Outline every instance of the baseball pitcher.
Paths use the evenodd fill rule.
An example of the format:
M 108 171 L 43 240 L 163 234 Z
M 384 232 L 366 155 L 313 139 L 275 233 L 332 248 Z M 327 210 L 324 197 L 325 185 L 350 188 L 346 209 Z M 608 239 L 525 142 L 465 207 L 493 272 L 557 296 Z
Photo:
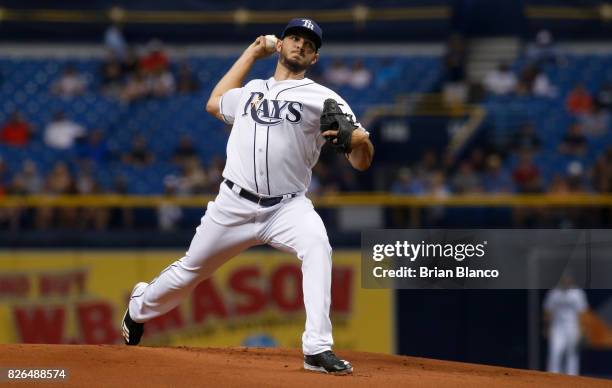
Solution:
M 246 49 L 215 87 L 206 105 L 206 111 L 233 127 L 227 145 L 227 159 L 219 194 L 210 202 L 185 256 L 174 262 L 149 283 L 139 283 L 134 287 L 121 327 L 127 345 L 139 344 L 144 328 L 144 323 L 173 309 L 202 281 L 210 277 L 219 266 L 249 247 L 265 244 L 295 255 L 302 263 L 304 304 L 306 312 L 305 330 L 302 336 L 305 369 L 327 373 L 352 374 L 353 368 L 349 362 L 338 358 L 332 351 L 332 327 L 330 319 L 332 251 L 324 224 L 305 195 L 311 179 L 311 169 L 317 162 L 322 147 L 326 141 L 339 152 L 344 154 L 355 169 L 364 170 L 370 166 L 373 155 L 373 146 L 369 139 L 369 133 L 361 127 L 347 103 L 333 91 L 305 77 L 306 71 L 317 62 L 322 41 L 322 30 L 314 20 L 303 18 L 291 19 L 278 40 L 260 36 Z M 273 76 L 267 79 L 256 79 L 243 83 L 255 61 L 278 52 L 278 62 Z

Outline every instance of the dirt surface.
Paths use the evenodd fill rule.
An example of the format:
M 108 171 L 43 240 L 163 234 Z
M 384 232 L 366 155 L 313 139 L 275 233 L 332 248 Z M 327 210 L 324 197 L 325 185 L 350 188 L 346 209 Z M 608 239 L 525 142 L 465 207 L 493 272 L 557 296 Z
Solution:
M 66 368 L 69 376 L 60 386 L 113 387 L 126 386 L 161 387 L 201 387 L 205 386 L 242 387 L 246 386 L 291 387 L 343 386 L 352 387 L 514 387 L 611 387 L 611 381 L 522 370 L 382 354 L 342 351 L 336 353 L 354 364 L 355 374 L 348 376 L 333 376 L 303 370 L 301 351 L 290 349 L 239 348 L 133 347 L 110 345 L 0 345 L 0 368 Z M 15 386 L 38 385 L 44 382 L 29 380 L 10 383 Z M 44 386 L 60 385 L 49 381 Z M 3 375 L 0 382 L 7 383 Z

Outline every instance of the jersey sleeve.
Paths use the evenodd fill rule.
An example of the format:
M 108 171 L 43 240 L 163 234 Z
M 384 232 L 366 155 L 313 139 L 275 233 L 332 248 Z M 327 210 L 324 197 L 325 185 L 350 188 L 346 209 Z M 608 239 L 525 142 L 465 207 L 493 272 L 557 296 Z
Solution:
M 236 112 L 239 106 L 240 99 L 242 95 L 243 88 L 235 88 L 229 90 L 221 96 L 219 103 L 219 109 L 225 123 L 229 124 L 233 124 L 235 118 Z

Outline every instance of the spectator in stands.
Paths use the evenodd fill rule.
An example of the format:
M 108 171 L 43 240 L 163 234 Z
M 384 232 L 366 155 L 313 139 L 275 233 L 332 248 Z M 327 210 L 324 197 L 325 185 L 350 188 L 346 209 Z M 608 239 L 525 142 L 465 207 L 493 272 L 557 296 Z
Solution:
M 87 84 L 84 76 L 79 73 L 73 65 L 67 65 L 60 79 L 55 82 L 52 87 L 52 92 L 60 96 L 69 98 L 81 95 L 86 91 Z
M 535 151 L 539 150 L 541 145 L 541 141 L 535 130 L 533 123 L 527 123 L 521 127 L 518 133 L 515 134 L 512 143 L 512 147 L 515 152 L 528 151 Z
M 47 146 L 59 150 L 66 150 L 72 148 L 76 141 L 80 138 L 86 135 L 86 129 L 66 117 L 62 111 L 55 113 L 53 120 L 46 126 L 44 136 L 44 141 Z
M 487 91 L 496 95 L 506 95 L 514 92 L 517 86 L 517 77 L 511 70 L 508 64 L 504 63 L 500 63 L 498 68 L 489 72 L 485 77 L 484 82 L 484 86 Z
M 174 93 L 176 88 L 176 82 L 173 75 L 168 68 L 156 67 L 150 74 L 148 80 L 151 95 L 155 97 L 166 97 Z
M 340 59 L 335 59 L 329 67 L 325 70 L 323 75 L 325 82 L 335 86 L 343 86 L 348 84 L 350 80 L 351 76 L 351 69 Z
M 155 39 L 150 41 L 147 45 L 146 54 L 140 59 L 139 64 L 140 69 L 144 71 L 145 75 L 151 74 L 157 71 L 165 71 L 169 69 L 169 58 L 167 54 L 164 50 L 162 42 L 159 40 Z
M 484 191 L 490 193 L 509 193 L 514 191 L 512 179 L 509 173 L 502 168 L 502 161 L 499 155 L 495 154 L 492 154 L 487 157 L 486 161 L 487 167 L 482 180 Z
M 353 65 L 348 83 L 352 88 L 357 89 L 362 89 L 366 88 L 370 86 L 372 81 L 372 73 L 365 66 L 362 60 L 357 60 Z
M 122 62 L 122 73 L 127 76 L 131 76 L 137 73 L 139 69 L 139 59 L 134 49 L 132 48 L 128 48 L 126 55 Z
M 183 94 L 188 94 L 196 92 L 200 89 L 200 85 L 197 79 L 194 75 L 191 69 L 187 63 L 182 63 L 179 68 L 177 83 L 177 89 L 178 93 Z
M 592 108 L 593 104 L 593 100 L 590 94 L 584 85 L 584 84 L 579 83 L 571 90 L 567 97 L 566 102 L 566 107 L 568 111 L 572 114 L 577 115 L 588 113 Z
M 204 194 L 208 192 L 208 178 L 205 170 L 198 160 L 194 160 L 192 159 L 184 165 L 181 178 L 179 182 L 178 189 L 179 194 L 187 195 L 198 194 Z
M 597 93 L 596 98 L 596 102 L 603 110 L 608 111 L 612 111 L 612 82 L 606 81 Z
M 44 193 L 52 196 L 67 195 L 72 195 L 76 194 L 76 186 L 73 178 L 65 162 L 57 162 L 45 180 L 44 187 Z M 37 213 L 36 224 L 39 229 L 48 229 L 54 222 L 54 218 L 58 218 L 60 227 L 75 227 L 78 213 L 76 208 L 61 208 L 39 207 Z
M 120 98 L 123 102 L 128 103 L 146 98 L 150 92 L 150 85 L 143 71 L 139 69 L 135 71 L 135 72 L 128 76 L 126 85 L 121 92 Z
M 592 184 L 594 188 L 597 192 L 604 193 L 612 193 L 612 146 L 609 146 L 605 153 L 599 156 L 592 170 Z
M 128 46 L 123 34 L 121 26 L 117 23 L 113 23 L 107 27 L 104 37 L 104 45 L 114 57 L 120 60 L 124 60 L 126 58 L 128 50 Z
M 184 135 L 179 139 L 179 143 L 175 149 L 173 155 L 173 162 L 179 166 L 183 166 L 190 161 L 199 159 L 198 152 L 194 145 L 192 139 L 188 136 Z
M 604 135 L 610 128 L 611 120 L 609 111 L 602 109 L 599 102 L 595 102 L 589 111 L 579 116 L 579 122 L 587 135 L 597 137 Z
M 539 67 L 549 64 L 558 64 L 563 61 L 561 55 L 555 44 L 553 36 L 551 32 L 547 30 L 540 30 L 536 36 L 535 44 L 530 47 L 527 52 L 527 56 L 530 62 L 531 63 Z
M 124 229 L 129 230 L 133 229 L 134 225 L 134 212 L 132 208 L 128 207 L 116 207 L 110 209 L 110 217 L 116 219 L 119 226 Z M 127 181 L 125 177 L 120 175 L 115 178 L 113 185 L 112 193 L 123 196 L 129 194 L 129 190 Z
M 124 163 L 129 164 L 136 167 L 142 167 L 150 164 L 154 162 L 154 154 L 148 149 L 147 144 L 145 137 L 141 135 L 134 136 L 132 143 L 132 149 L 128 153 L 123 155 L 122 160 Z
M 457 172 L 453 176 L 451 181 L 452 187 L 454 192 L 460 194 L 476 193 L 482 191 L 482 186 L 480 180 L 480 178 L 469 161 L 465 161 L 461 162 Z
M 465 42 L 462 36 L 455 34 L 450 37 L 447 44 L 446 53 L 443 60 L 445 68 L 445 82 L 443 88 L 443 94 L 445 103 L 451 106 L 456 106 L 463 103 L 467 100 L 466 68 L 467 58 L 467 54 Z
M 415 167 L 415 174 L 421 179 L 426 182 L 429 182 L 431 179 L 431 175 L 441 170 L 441 166 L 438 160 L 438 154 L 433 150 L 426 150 L 423 154 L 421 158 Z
M 78 155 L 82 162 L 90 162 L 96 165 L 100 165 L 106 163 L 110 158 L 111 152 L 102 130 L 96 129 L 89 134 L 86 141 L 78 147 Z
M 19 178 L 21 188 L 20 191 L 25 195 L 30 195 L 41 194 L 43 187 L 43 181 L 38 171 L 38 167 L 34 161 L 30 159 L 26 159 L 23 163 L 20 171 L 16 174 Z
M 574 193 L 583 193 L 587 191 L 585 179 L 584 168 L 582 162 L 575 160 L 568 164 L 567 169 L 567 179 L 569 190 Z
M 96 230 L 101 231 L 107 228 L 110 216 L 110 212 L 109 209 L 101 207 L 89 207 L 78 208 L 79 215 L 78 220 L 78 225 L 80 229 L 87 229 L 92 227 Z M 103 191 L 99 184 L 92 175 L 92 171 L 88 166 L 79 171 L 76 181 L 76 190 L 79 195 L 93 195 L 102 193 Z
M 123 82 L 124 78 L 123 69 L 120 61 L 115 56 L 111 54 L 106 59 L 101 68 L 101 74 L 102 92 L 108 95 L 116 97 L 120 95 L 123 88 Z
M 26 146 L 30 141 L 34 132 L 32 127 L 24 118 L 20 112 L 15 111 L 11 115 L 8 121 L 4 125 L 0 131 L 0 142 L 7 145 L 19 147 Z
M 531 63 L 530 65 L 526 66 L 521 73 L 517 87 L 517 94 L 526 95 L 532 94 L 536 96 L 552 98 L 557 95 L 557 89 L 550 81 L 547 75 L 541 71 L 539 67 Z
M 181 207 L 169 201 L 163 201 L 157 209 L 158 223 L 159 228 L 164 231 L 170 231 L 175 230 L 183 215 Z M 166 198 L 170 199 L 176 196 L 177 191 L 179 184 L 179 179 L 173 175 L 164 177 L 165 197 Z
M 419 178 L 414 176 L 409 168 L 405 167 L 400 169 L 399 169 L 396 180 L 393 183 L 391 187 L 391 192 L 395 194 L 400 194 L 421 195 L 425 193 L 426 189 L 424 182 Z
M 583 132 L 581 125 L 578 123 L 573 123 L 569 128 L 567 133 L 564 137 L 562 141 L 559 145 L 559 152 L 566 155 L 575 156 L 579 156 L 584 155 L 587 151 L 587 145 L 588 147 L 587 139 Z
M 486 158 L 485 153 L 481 147 L 475 147 L 470 153 L 469 158 L 469 162 L 472 168 L 477 174 L 481 174 L 485 171 L 486 167 Z M 454 164 L 454 159 L 447 154 L 448 161 L 442 162 L 446 165 L 450 167 Z
M 519 193 L 537 193 L 542 191 L 541 177 L 539 169 L 534 163 L 532 153 L 527 151 L 522 151 L 519 155 L 519 159 L 518 164 L 512 173 L 513 179 Z

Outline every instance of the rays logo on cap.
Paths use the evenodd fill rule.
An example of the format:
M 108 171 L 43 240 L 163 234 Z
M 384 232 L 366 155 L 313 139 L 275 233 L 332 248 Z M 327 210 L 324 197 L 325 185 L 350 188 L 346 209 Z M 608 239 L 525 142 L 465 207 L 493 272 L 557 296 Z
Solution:
M 303 27 L 305 27 L 311 30 L 314 30 L 314 26 L 311 20 L 307 19 L 302 19 L 303 25 Z

